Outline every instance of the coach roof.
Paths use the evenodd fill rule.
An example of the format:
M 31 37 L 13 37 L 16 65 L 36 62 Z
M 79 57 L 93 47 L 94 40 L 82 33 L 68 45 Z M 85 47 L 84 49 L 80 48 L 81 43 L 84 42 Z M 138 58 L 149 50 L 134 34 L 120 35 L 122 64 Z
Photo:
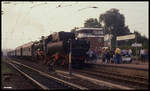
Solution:
M 31 41 L 31 42 L 28 43 L 21 46 L 23 48 L 25 48 L 33 45 L 35 43 Z

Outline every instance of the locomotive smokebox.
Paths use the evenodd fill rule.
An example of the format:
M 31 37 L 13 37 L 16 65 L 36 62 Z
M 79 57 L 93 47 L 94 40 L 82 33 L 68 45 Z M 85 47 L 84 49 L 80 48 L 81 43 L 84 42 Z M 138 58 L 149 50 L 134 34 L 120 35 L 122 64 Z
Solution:
M 48 51 L 48 54 L 51 55 L 57 53 L 68 54 L 70 50 L 70 45 L 69 41 L 61 41 L 57 42 L 54 42 L 48 43 L 47 47 Z M 90 45 L 89 41 L 83 40 L 72 40 L 72 55 L 77 55 L 75 56 L 79 55 L 77 56 L 81 55 L 79 56 L 83 55 L 81 56 L 85 55 L 88 50 L 90 46 Z
M 58 41 L 60 42 L 56 42 L 48 43 L 47 46 L 48 54 L 51 55 L 57 53 L 65 54 L 68 53 L 69 49 L 68 51 L 69 45 L 70 44 L 66 41 Z

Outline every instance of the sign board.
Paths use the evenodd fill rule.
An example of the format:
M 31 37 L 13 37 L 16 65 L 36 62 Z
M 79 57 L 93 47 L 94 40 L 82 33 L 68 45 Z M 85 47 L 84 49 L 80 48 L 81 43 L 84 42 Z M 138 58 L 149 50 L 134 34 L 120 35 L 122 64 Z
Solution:
M 135 34 L 129 34 L 131 35 L 119 36 L 118 36 L 116 40 L 126 40 L 131 39 L 135 39 Z
M 137 43 L 132 44 L 133 47 L 142 47 L 142 44 L 138 43 L 140 44 Z

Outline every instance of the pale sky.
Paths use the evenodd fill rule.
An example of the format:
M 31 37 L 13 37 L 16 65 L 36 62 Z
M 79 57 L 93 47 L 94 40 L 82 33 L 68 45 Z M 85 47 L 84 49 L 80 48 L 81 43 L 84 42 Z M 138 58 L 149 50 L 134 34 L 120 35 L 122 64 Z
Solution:
M 39 40 L 42 35 L 46 36 L 54 32 L 63 31 L 69 31 L 75 27 L 83 27 L 84 21 L 88 19 L 89 18 L 95 18 L 99 19 L 100 14 L 104 13 L 112 8 L 114 8 L 119 9 L 121 14 L 124 14 L 125 18 L 125 23 L 129 28 L 132 33 L 135 30 L 139 31 L 142 35 L 144 35 L 149 38 L 148 19 L 149 21 L 148 12 L 148 2 L 115 2 L 103 2 L 97 2 L 99 1 L 91 2 L 93 1 L 87 2 L 62 2 L 57 1 L 53 2 L 12 2 L 9 4 L 3 4 L 3 1 L 2 4 L 2 11 L 4 11 L 4 15 L 1 15 L 2 19 L 2 49 L 10 48 L 12 49 L 16 48 L 16 47 L 31 41 Z M 95 6 L 99 8 L 89 8 L 92 7 Z M 57 8 L 58 5 L 61 5 L 61 7 Z

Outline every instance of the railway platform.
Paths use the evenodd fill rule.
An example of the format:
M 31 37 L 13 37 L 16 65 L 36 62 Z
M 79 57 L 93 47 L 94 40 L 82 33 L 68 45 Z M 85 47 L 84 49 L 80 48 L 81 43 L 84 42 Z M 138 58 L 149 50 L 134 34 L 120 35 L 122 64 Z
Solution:
M 149 70 L 149 62 L 144 62 L 144 63 L 140 61 L 134 61 L 134 59 L 132 63 L 125 64 L 127 63 L 118 64 L 110 63 L 102 63 L 102 61 L 100 58 L 99 61 L 98 59 L 96 63 L 92 62 L 95 64 L 97 64 L 109 66 L 116 66 L 120 67 L 133 68 L 138 69 Z

